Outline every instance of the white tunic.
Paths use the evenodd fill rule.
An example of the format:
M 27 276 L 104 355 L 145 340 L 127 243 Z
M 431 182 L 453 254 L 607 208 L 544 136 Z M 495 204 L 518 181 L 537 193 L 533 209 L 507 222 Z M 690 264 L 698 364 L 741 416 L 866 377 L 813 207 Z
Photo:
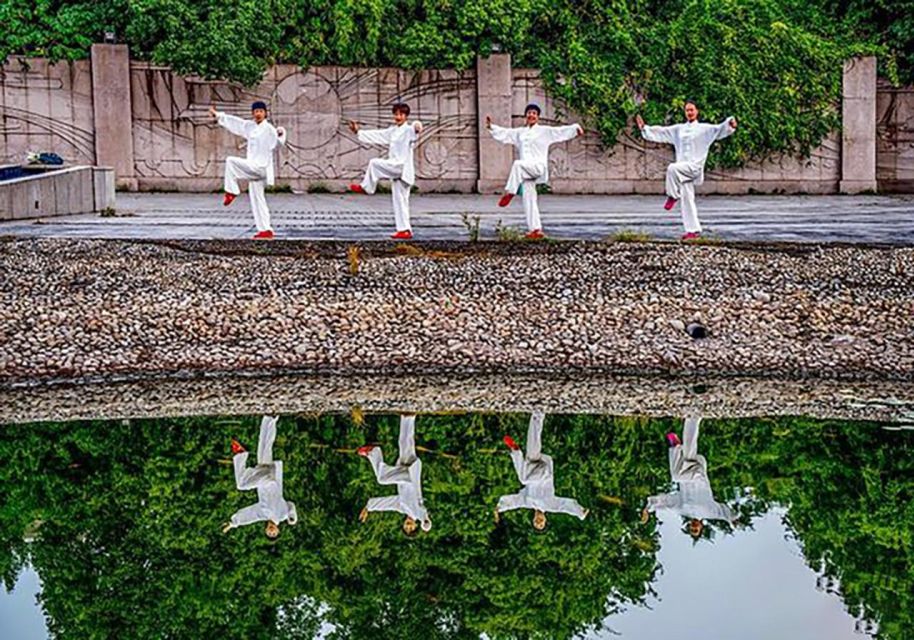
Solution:
M 395 483 L 397 487 L 397 495 L 372 498 L 368 500 L 366 507 L 368 512 L 391 511 L 402 513 L 420 522 L 428 520 L 428 513 L 425 507 L 421 487 L 421 461 L 417 458 L 408 467 L 408 472 L 404 474 L 404 466 L 390 467 L 384 477 L 378 479 L 385 484 Z
M 514 128 L 505 128 L 492 124 L 489 132 L 495 140 L 504 144 L 513 144 L 518 151 L 518 159 L 523 162 L 530 162 L 539 165 L 538 170 L 540 177 L 536 179 L 536 184 L 547 183 L 549 179 L 548 168 L 548 150 L 550 145 L 572 139 L 576 137 L 580 128 L 578 124 L 563 126 L 546 126 L 542 125 L 526 126 Z
M 246 159 L 254 166 L 264 171 L 267 186 L 275 184 L 274 151 L 278 145 L 284 143 L 284 139 L 280 138 L 275 127 L 265 119 L 259 125 L 252 120 L 244 119 L 220 112 L 217 115 L 218 123 L 232 133 L 246 139 Z
M 277 461 L 267 464 L 260 464 L 252 469 L 245 468 L 249 452 L 244 452 L 233 457 L 237 489 L 242 490 L 257 488 L 258 502 L 239 510 L 230 518 L 230 523 L 235 527 L 268 520 L 278 523 L 288 520 L 291 525 L 297 523 L 297 513 L 294 503 L 285 500 L 283 496 L 283 461 Z
M 497 512 L 502 512 L 523 508 L 538 510 L 550 513 L 564 513 L 584 519 L 586 514 L 582 506 L 574 499 L 555 496 L 553 465 L 552 456 L 542 455 L 538 461 L 527 461 L 519 450 L 513 450 L 511 454 L 519 480 L 524 485 L 519 493 L 502 496 L 498 501 Z
M 675 149 L 675 163 L 688 163 L 694 166 L 699 176 L 693 180 L 695 185 L 703 184 L 704 174 L 704 167 L 710 147 L 715 141 L 724 139 L 732 134 L 735 130 L 729 125 L 734 118 L 730 117 L 721 123 L 716 125 L 707 123 L 693 122 L 683 123 L 670 126 L 645 126 L 640 130 L 644 139 L 653 142 L 672 144 Z
M 414 148 L 418 139 L 418 134 L 415 129 L 416 121 L 412 122 L 405 122 L 401 125 L 393 125 L 387 128 L 371 130 L 360 129 L 357 134 L 360 142 L 368 144 L 388 145 L 388 161 L 402 165 L 402 172 L 399 179 L 409 185 L 415 185 Z

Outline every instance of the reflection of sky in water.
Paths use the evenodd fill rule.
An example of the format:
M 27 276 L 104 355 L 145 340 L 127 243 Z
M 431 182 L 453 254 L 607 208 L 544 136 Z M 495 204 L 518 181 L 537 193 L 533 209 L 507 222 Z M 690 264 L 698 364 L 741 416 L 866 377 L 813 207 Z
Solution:
M 661 545 L 658 557 L 664 571 L 652 585 L 659 597 L 648 600 L 650 609 L 630 607 L 624 614 L 606 620 L 606 626 L 620 636 L 607 631 L 589 638 L 610 638 L 698 640 L 713 638 L 738 638 L 745 640 L 780 638 L 795 640 L 848 640 L 865 637 L 854 633 L 854 619 L 846 612 L 840 597 L 815 590 L 816 575 L 806 564 L 795 541 L 789 538 L 781 521 L 784 509 L 774 509 L 752 523 L 754 530 L 737 531 L 733 536 L 718 535 L 712 544 L 705 540 L 693 546 L 691 537 L 680 531 L 680 519 L 661 513 Z
M 659 597 L 648 600 L 649 608 L 629 607 L 627 611 L 606 621 L 607 631 L 587 637 L 592 639 L 629 638 L 640 640 L 675 638 L 679 640 L 738 637 L 742 640 L 767 640 L 771 638 L 849 640 L 864 637 L 854 633 L 854 620 L 845 610 L 839 597 L 815 590 L 816 575 L 806 564 L 796 543 L 790 538 L 781 522 L 784 509 L 773 509 L 753 523 L 754 530 L 739 531 L 733 536 L 718 535 L 712 544 L 705 540 L 693 546 L 691 538 L 680 530 L 680 519 L 661 513 L 659 558 L 664 570 L 652 584 Z M 22 573 L 14 591 L 8 594 L 0 590 L 0 638 L 23 640 L 43 639 L 47 637 L 41 612 L 35 600 L 39 587 L 38 577 L 31 568 Z M 325 624 L 317 636 L 323 638 L 333 631 L 333 626 Z
M 628 591 L 640 591 L 650 572 L 642 567 L 637 573 L 618 572 L 623 579 L 616 582 L 611 551 L 629 542 L 627 536 L 646 545 L 645 529 L 660 542 L 656 550 L 637 547 L 647 553 L 650 568 L 655 558 L 660 567 L 648 589 L 657 595 L 647 597 L 645 606 L 623 605 L 624 611 L 603 621 L 604 629 L 586 636 L 591 640 L 629 638 L 633 640 L 731 638 L 750 640 L 774 638 L 846 640 L 868 637 L 855 632 L 855 620 L 839 594 L 818 590 L 816 572 L 807 565 L 799 546 L 783 523 L 787 510 L 772 504 L 788 500 L 798 506 L 790 513 L 794 523 L 807 521 L 806 528 L 799 527 L 800 536 L 810 531 L 809 520 L 821 527 L 805 540 L 811 553 L 821 558 L 823 535 L 843 541 L 854 540 L 834 527 L 861 510 L 842 491 L 858 491 L 867 463 L 898 482 L 899 499 L 894 506 L 904 512 L 910 497 L 910 476 L 906 474 L 912 442 L 905 437 L 858 425 L 838 424 L 804 426 L 804 422 L 784 422 L 785 428 L 777 434 L 783 439 L 762 439 L 763 444 L 778 443 L 786 446 L 761 451 L 767 455 L 751 460 L 759 468 L 751 486 L 760 487 L 759 496 L 732 488 L 746 472 L 739 467 L 752 441 L 742 441 L 737 434 L 769 434 L 772 424 L 731 421 L 711 422 L 697 450 L 712 457 L 711 482 L 716 482 L 715 497 L 707 496 L 755 514 L 750 528 L 745 528 L 747 515 L 731 535 L 718 528 L 712 540 L 703 539 L 696 544 L 684 530 L 682 518 L 670 509 L 695 514 L 681 506 L 695 502 L 670 500 L 659 502 L 656 494 L 645 501 L 645 492 L 663 493 L 683 484 L 676 462 L 680 451 L 689 449 L 689 420 L 660 421 L 636 425 L 602 421 L 583 422 L 580 416 L 545 416 L 553 430 L 546 433 L 542 453 L 557 451 L 556 476 L 569 481 L 560 488 L 563 494 L 579 496 L 601 481 L 609 488 L 613 480 L 621 483 L 618 496 L 593 491 L 585 502 L 595 513 L 583 525 L 566 515 L 556 516 L 553 537 L 543 545 L 532 543 L 523 550 L 532 550 L 536 566 L 502 574 L 488 570 L 464 571 L 477 565 L 467 560 L 454 571 L 453 592 L 440 608 L 434 607 L 424 623 L 437 625 L 445 638 L 453 630 L 487 629 L 452 602 L 472 601 L 474 585 L 455 581 L 457 577 L 476 576 L 479 582 L 491 581 L 486 592 L 498 594 L 503 588 L 518 590 L 503 601 L 479 599 L 483 609 L 491 602 L 497 602 L 483 613 L 496 621 L 488 629 L 501 627 L 506 637 L 515 631 L 504 624 L 516 624 L 523 634 L 538 626 L 544 634 L 568 621 L 585 620 L 579 609 L 595 604 L 596 608 L 589 621 L 600 618 L 610 609 L 598 606 L 604 601 L 597 595 L 629 582 Z M 248 592 L 248 605 L 267 613 L 266 617 L 250 617 L 251 629 L 261 629 L 272 613 L 278 614 L 277 626 L 268 630 L 280 639 L 290 630 L 320 638 L 348 632 L 347 624 L 364 633 L 357 616 L 344 610 L 353 600 L 355 613 L 372 612 L 373 605 L 358 600 L 365 588 L 371 598 L 389 598 L 397 607 L 398 586 L 406 583 L 373 585 L 381 571 L 403 571 L 401 566 L 377 554 L 378 567 L 370 564 L 351 573 L 334 574 L 336 561 L 347 558 L 339 549 L 359 550 L 363 544 L 381 541 L 395 546 L 390 550 L 402 551 L 404 541 L 397 532 L 402 515 L 387 518 L 394 536 L 379 537 L 379 532 L 388 531 L 375 525 L 384 514 L 374 516 L 364 535 L 337 545 L 320 536 L 308 538 L 321 529 L 308 526 L 308 513 L 332 512 L 359 528 L 354 514 L 363 501 L 380 493 L 382 483 L 380 447 L 363 451 L 369 462 L 355 455 L 357 446 L 366 440 L 366 428 L 360 424 L 339 436 L 339 426 L 347 427 L 348 416 L 330 416 L 330 422 L 311 422 L 283 416 L 276 459 L 272 453 L 277 420 L 250 416 L 223 422 L 221 441 L 228 440 L 228 433 L 244 434 L 244 441 L 263 463 L 261 470 L 285 458 L 289 493 L 285 498 L 299 500 L 306 526 L 286 526 L 285 539 L 296 535 L 305 547 L 279 545 L 272 553 L 294 569 L 299 558 L 308 558 L 314 550 L 332 554 L 311 559 L 316 575 L 328 574 L 313 585 L 331 585 L 332 591 L 301 587 L 270 601 L 257 591 Z M 465 451 L 455 439 L 441 445 L 441 451 L 454 451 L 453 458 L 466 464 L 459 468 L 469 475 L 457 476 L 450 458 L 437 455 L 438 442 L 430 437 L 420 444 L 430 443 L 431 448 L 421 447 L 419 458 L 425 456 L 433 483 L 436 479 L 440 485 L 427 494 L 430 510 L 450 508 L 448 524 L 464 522 L 457 517 L 480 490 L 487 495 L 485 505 L 474 504 L 474 518 L 483 513 L 489 518 L 496 501 L 501 505 L 498 495 L 532 483 L 521 479 L 523 464 L 538 460 L 539 442 L 544 416 L 520 414 L 498 417 L 468 439 Z M 130 469 L 130 477 L 150 480 L 126 485 L 127 493 L 117 499 L 133 498 L 168 489 L 179 504 L 198 505 L 198 511 L 220 510 L 218 514 L 209 514 L 206 544 L 211 544 L 219 529 L 216 523 L 229 516 L 235 507 L 249 508 L 254 492 L 236 494 L 231 472 L 236 473 L 236 483 L 248 471 L 247 452 L 229 460 L 221 444 L 213 444 L 210 452 L 199 458 L 174 453 L 175 459 L 151 457 L 152 465 L 139 454 L 144 466 Z M 20 574 L 13 593 L 0 589 L 0 640 L 46 638 L 45 620 L 36 599 L 40 586 L 39 576 L 29 567 Z M 106 454 L 97 455 L 97 465 L 84 464 L 93 457 L 67 450 L 61 462 L 49 465 L 48 475 L 63 481 L 54 486 L 77 491 L 60 495 L 77 495 L 94 480 L 102 494 L 111 488 L 101 480 L 120 477 L 104 464 Z M 367 424 L 376 430 L 389 462 L 415 460 L 416 447 L 415 418 L 391 415 L 373 417 Z M 521 582 L 517 576 L 529 577 L 539 571 L 553 571 L 552 562 L 564 553 L 594 552 L 586 556 L 604 562 L 590 573 L 577 573 L 589 584 L 606 580 L 597 590 L 581 590 L 580 584 L 565 576 L 534 593 L 528 587 L 536 582 Z M 466 558 L 479 558 L 479 552 L 503 553 L 505 541 L 515 542 L 530 534 L 530 515 L 509 514 L 499 529 L 490 529 L 500 535 L 492 539 L 487 529 L 475 537 L 459 530 Z M 156 469 L 158 461 L 191 462 L 179 467 L 191 474 L 200 474 L 200 491 L 188 491 L 186 484 L 174 483 L 172 477 L 136 473 L 138 469 Z M 193 428 L 172 432 L 173 440 L 157 451 L 197 451 L 208 446 L 209 432 Z M 623 513 L 622 536 L 605 540 L 598 537 L 599 527 L 592 527 L 564 548 L 564 536 L 594 522 L 609 526 L 615 513 Z M 865 584 L 871 562 L 884 569 L 887 564 L 874 554 L 874 547 L 863 544 L 864 557 L 851 566 L 849 587 Z M 464 427 L 457 417 L 420 417 L 429 432 L 446 439 Z M 430 546 L 419 549 L 408 566 L 422 571 L 426 559 L 433 568 L 438 555 L 450 553 L 443 540 L 429 539 Z M 596 453 L 606 451 L 581 438 L 583 433 L 592 438 L 595 430 L 612 443 L 609 451 L 619 453 L 618 460 L 626 464 L 613 467 L 617 458 Z M 129 441 L 137 425 L 111 423 L 112 430 L 104 432 L 111 442 Z M 491 442 L 497 442 L 508 428 L 524 443 L 524 450 L 509 440 L 512 452 L 503 447 L 490 450 Z M 49 548 L 66 551 L 59 541 L 77 539 L 83 544 L 79 527 L 71 528 L 65 538 L 49 536 Z M 30 441 L 23 436 L 24 450 L 30 446 L 40 452 L 45 444 L 54 441 L 54 429 Z M 670 450 L 669 460 L 663 434 L 668 427 L 682 434 L 684 443 Z M 809 456 L 801 466 L 773 465 L 772 460 L 785 461 L 796 450 Z M 643 530 L 636 520 L 640 505 L 658 507 Z M 428 594 L 440 593 L 420 583 L 403 602 L 414 602 Z M 770 479 L 774 488 L 794 487 L 798 492 L 763 495 Z M 520 624 L 497 616 L 516 607 L 522 612 Z M 10 494 L 34 511 L 37 507 L 22 496 L 44 495 L 30 491 Z M 39 562 L 46 585 L 54 585 L 55 573 Z M 798 479 L 811 469 L 822 482 L 801 483 Z M 198 566 L 178 555 L 173 569 Z M 562 600 L 565 595 L 571 604 L 565 609 L 542 609 Z M 184 549 L 185 539 L 170 539 L 168 550 Z M 197 560 L 216 558 L 217 542 Z M 386 631 L 398 631 L 403 618 L 394 617 Z M 857 455 L 868 450 L 867 446 L 883 455 L 883 459 Z M 216 598 L 224 596 L 227 603 L 238 595 L 228 591 L 211 594 Z M 333 531 L 344 538 L 351 531 L 345 523 Z M 829 579 L 841 574 L 842 564 L 830 567 Z M 245 540 L 243 531 L 218 541 Z M 886 639 L 906 636 L 889 635 L 891 616 L 882 635 Z M 255 556 L 256 563 L 259 572 L 264 570 L 264 556 Z M 177 523 L 182 512 L 162 511 Z M 389 490 L 382 500 L 392 500 L 401 490 L 398 483 L 396 495 Z M 475 493 L 455 493 L 452 489 L 472 487 Z M 703 482 L 707 485 L 708 467 L 702 460 Z M 826 500 L 826 513 L 811 506 Z M 404 608 L 405 613 L 421 620 L 415 609 Z M 144 556 L 137 556 L 136 565 L 126 569 L 139 569 Z M 142 525 L 144 513 L 138 513 L 134 525 Z M 55 427 L 62 433 L 77 423 Z M 852 606 L 855 613 L 860 598 L 851 597 Z M 82 520 L 61 518 L 61 522 L 73 524 Z M 390 557 L 401 560 L 410 556 L 392 553 Z M 842 514 L 843 520 L 829 519 L 829 514 Z M 302 482 L 320 490 L 304 491 Z M 34 547 L 42 544 L 37 524 L 33 524 L 39 535 Z M 697 441 L 697 419 L 694 425 L 693 442 Z M 762 431 L 743 431 L 746 424 Z M 42 474 L 23 476 L 42 481 Z M 223 495 L 237 498 L 230 506 Z M 200 418 L 196 424 L 205 425 L 210 420 Z M 530 421 L 526 436 L 519 435 Z M 887 490 L 878 496 L 893 498 Z M 688 459 L 694 468 L 695 452 Z M 626 512 L 613 511 L 626 504 Z M 153 434 L 161 425 L 151 424 Z M 81 570 L 84 565 L 77 561 L 74 567 Z M 67 591 L 55 591 L 66 599 Z M 548 485 L 552 488 L 551 464 Z M 583 628 L 582 622 L 568 631 Z M 201 604 L 213 602 L 207 596 Z M 35 530 L 25 536 L 32 540 Z M 379 458 L 372 463 L 372 452 Z M 49 597 L 56 592 L 49 586 Z M 353 513 L 346 512 L 350 502 Z M 884 610 L 892 610 L 883 601 Z M 389 573 L 391 578 L 403 573 Z M 216 457 L 220 465 L 211 464 Z M 693 489 L 692 498 L 700 494 Z M 163 502 L 155 508 L 165 509 Z M 525 611 L 520 607 L 532 603 Z M 218 567 L 217 561 L 207 566 Z M 831 437 L 823 442 L 822 435 Z M 37 554 L 39 560 L 48 558 Z
M 39 576 L 29 567 L 20 574 L 14 590 L 9 594 L 0 586 L 0 638 L 11 640 L 34 640 L 43 639 L 48 637 L 42 612 L 36 601 L 36 597 L 40 588 Z

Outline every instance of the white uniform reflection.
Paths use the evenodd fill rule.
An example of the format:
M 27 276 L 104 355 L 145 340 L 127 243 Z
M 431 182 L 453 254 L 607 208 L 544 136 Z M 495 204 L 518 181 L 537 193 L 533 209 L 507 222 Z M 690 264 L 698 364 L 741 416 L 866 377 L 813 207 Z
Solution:
M 496 521 L 506 511 L 524 508 L 534 510 L 533 527 L 540 531 L 546 527 L 546 513 L 563 513 L 575 516 L 583 520 L 588 513 L 575 499 L 555 496 L 554 483 L 554 466 L 552 456 L 542 454 L 542 433 L 545 416 L 542 412 L 535 412 L 531 415 L 526 442 L 526 453 L 522 453 L 520 449 L 508 435 L 504 440 L 511 450 L 510 455 L 519 480 L 523 486 L 519 493 L 501 496 L 496 507 Z
M 249 453 L 236 443 L 232 447 L 236 449 L 233 459 L 236 488 L 241 491 L 256 489 L 258 498 L 257 502 L 236 512 L 225 527 L 223 531 L 257 522 L 266 521 L 266 535 L 271 538 L 279 536 L 279 523 L 286 521 L 293 526 L 297 521 L 297 513 L 294 503 L 285 500 L 283 496 L 283 462 L 273 459 L 273 445 L 276 437 L 278 416 L 264 416 L 261 422 L 257 453 L 257 464 L 253 467 L 247 467 Z
M 670 443 L 669 458 L 671 481 L 678 484 L 678 490 L 667 493 L 649 497 L 643 515 L 645 521 L 649 513 L 661 510 L 668 510 L 690 519 L 689 532 L 693 537 L 698 538 L 704 529 L 704 520 L 721 520 L 733 523 L 737 520 L 737 514 L 726 504 L 715 501 L 708 476 L 708 466 L 705 457 L 698 454 L 697 447 L 701 417 L 685 418 L 683 441 L 679 441 L 678 436 L 672 433 L 667 436 Z
M 402 528 L 407 535 L 412 535 L 416 532 L 417 524 L 421 523 L 422 530 L 428 532 L 431 528 L 432 524 L 424 504 L 421 485 L 421 476 L 422 464 L 416 455 L 415 442 L 415 415 L 405 415 L 400 417 L 399 445 L 399 454 L 395 465 L 385 464 L 380 446 L 363 446 L 358 452 L 369 460 L 379 484 L 386 485 L 394 484 L 397 488 L 397 495 L 371 498 L 361 512 L 360 519 L 363 523 L 371 512 L 392 511 L 407 515 Z

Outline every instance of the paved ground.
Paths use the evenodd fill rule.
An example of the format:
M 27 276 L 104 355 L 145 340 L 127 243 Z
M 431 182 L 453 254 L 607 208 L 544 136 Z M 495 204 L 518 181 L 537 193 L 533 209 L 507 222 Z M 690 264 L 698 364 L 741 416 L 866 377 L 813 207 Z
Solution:
M 914 196 L 707 196 L 699 198 L 700 213 L 706 232 L 727 240 L 762 240 L 820 242 L 884 242 L 914 245 Z M 117 217 L 102 217 L 96 214 L 0 223 L 0 235 L 23 235 L 47 237 L 240 239 L 249 237 L 253 231 L 246 195 L 228 208 L 222 207 L 220 194 L 149 194 L 119 193 Z M 332 194 L 279 194 L 268 196 L 279 238 L 357 240 L 384 239 L 394 230 L 389 195 L 364 196 Z M 553 237 L 567 239 L 601 239 L 623 230 L 638 230 L 657 238 L 677 239 L 682 232 L 679 215 L 662 210 L 663 195 L 651 196 L 542 196 L 540 200 L 546 232 Z M 495 195 L 413 195 L 413 225 L 417 240 L 457 240 L 469 238 L 461 217 L 464 212 L 480 218 L 482 239 L 496 238 L 496 224 L 523 226 L 524 218 L 519 201 L 506 209 L 497 208 Z

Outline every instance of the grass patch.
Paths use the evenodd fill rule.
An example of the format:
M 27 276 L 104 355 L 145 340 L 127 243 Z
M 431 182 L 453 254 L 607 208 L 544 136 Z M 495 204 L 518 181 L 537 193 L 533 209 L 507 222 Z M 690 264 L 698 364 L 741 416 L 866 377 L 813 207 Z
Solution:
M 293 193 L 292 185 L 286 184 L 274 184 L 276 185 L 266 186 L 265 189 L 265 193 L 271 194 L 286 193 Z
M 307 193 L 318 194 L 322 194 L 331 193 L 330 189 L 325 183 L 321 182 L 312 182 L 307 188 Z
M 466 212 L 461 213 L 461 219 L 463 224 L 467 230 L 470 242 L 474 243 L 479 241 L 481 220 L 480 216 L 471 216 Z
M 504 225 L 501 220 L 498 220 L 495 226 L 495 232 L 497 237 L 500 242 L 516 242 L 525 240 L 525 233 L 521 228 L 510 225 Z
M 645 232 L 625 229 L 623 229 L 611 235 L 608 240 L 612 242 L 635 243 L 643 243 L 651 241 L 651 235 Z

